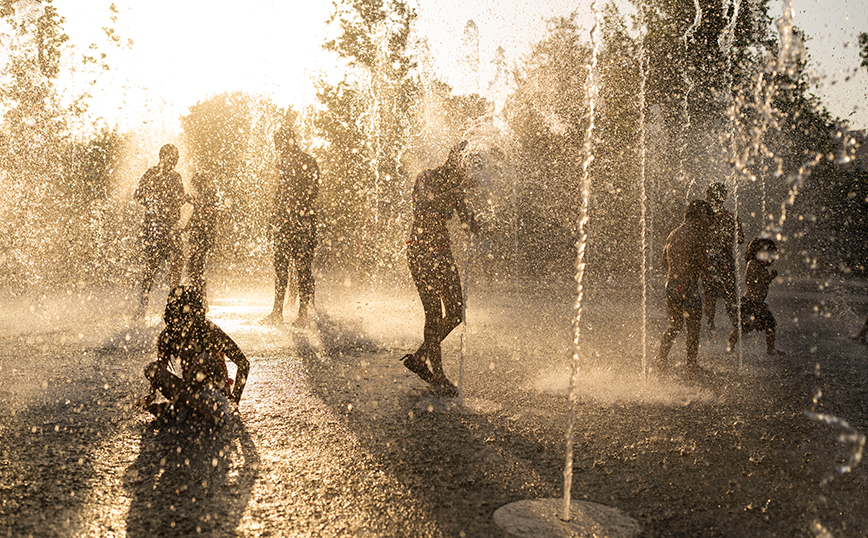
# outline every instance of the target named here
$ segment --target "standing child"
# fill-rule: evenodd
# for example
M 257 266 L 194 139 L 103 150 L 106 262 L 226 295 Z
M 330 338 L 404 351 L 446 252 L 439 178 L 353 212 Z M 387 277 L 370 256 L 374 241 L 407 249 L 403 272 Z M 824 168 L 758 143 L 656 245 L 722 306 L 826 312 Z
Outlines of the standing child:
M 207 309 L 207 298 L 204 271 L 208 255 L 214 243 L 219 200 L 213 180 L 209 175 L 199 172 L 193 176 L 192 181 L 196 194 L 193 198 L 193 214 L 188 225 L 190 251 L 187 269 L 190 286 L 200 293 Z
M 479 234 L 479 227 L 466 200 L 467 191 L 470 181 L 461 155 L 468 142 L 463 141 L 452 147 L 446 162 L 437 168 L 423 171 L 417 176 L 413 192 L 413 223 L 407 244 L 408 264 L 422 304 L 425 316 L 423 342 L 415 353 L 405 355 L 402 359 L 404 366 L 433 386 L 436 391 L 445 396 L 458 396 L 458 390 L 445 375 L 442 365 L 441 342 L 464 320 L 463 297 L 459 273 L 452 254 L 447 222 L 457 213 L 464 229 L 474 234 Z
M 320 174 L 318 165 L 314 157 L 304 152 L 298 144 L 295 133 L 289 126 L 282 126 L 274 135 L 273 139 L 278 155 L 277 167 L 279 174 L 277 188 L 274 195 L 271 225 L 274 247 L 275 289 L 273 311 L 262 321 L 267 324 L 278 325 L 283 323 L 283 310 L 288 286 L 290 265 L 294 263 L 298 279 L 299 310 L 294 325 L 302 329 L 308 327 L 308 309 L 313 307 L 315 287 L 312 264 L 317 243 L 317 218 L 315 206 L 319 188 Z
M 157 271 L 164 261 L 168 261 L 170 286 L 175 287 L 180 283 L 184 265 L 183 252 L 179 237 L 178 224 L 181 218 L 181 208 L 188 200 L 180 174 L 174 170 L 179 158 L 179 151 L 173 144 L 165 144 L 159 151 L 159 164 L 148 169 L 142 177 L 134 193 L 134 199 L 145 207 L 145 213 L 142 231 L 146 261 L 146 266 L 142 276 L 139 306 L 134 314 L 136 319 L 143 319 L 147 308 L 150 293 Z
M 743 332 L 748 333 L 755 331 L 765 331 L 767 355 L 784 355 L 786 353 L 775 348 L 776 328 L 776 320 L 765 302 L 768 292 L 770 283 L 777 277 L 778 273 L 775 269 L 769 271 L 768 267 L 773 263 L 773 256 L 777 249 L 775 242 L 767 238 L 756 238 L 749 243 L 745 256 L 747 263 L 745 275 L 746 287 L 746 293 L 741 299 L 740 306 Z M 728 350 L 732 351 L 739 338 L 737 326 L 730 335 L 728 342 Z
M 717 299 L 723 297 L 724 306 L 732 327 L 736 329 L 738 322 L 736 284 L 736 268 L 735 257 L 736 245 L 742 244 L 745 239 L 740 220 L 724 207 L 728 191 L 723 183 L 717 182 L 707 187 L 705 199 L 711 207 L 711 213 L 707 249 L 710 277 L 703 281 L 705 312 L 709 329 L 714 331 Z
M 699 372 L 698 360 L 699 338 L 702 313 L 702 303 L 698 285 L 700 277 L 707 281 L 709 277 L 706 244 L 711 208 L 705 200 L 692 200 L 686 209 L 683 222 L 668 236 L 662 259 L 663 266 L 667 273 L 666 289 L 668 326 L 661 339 L 657 364 L 660 373 L 665 373 L 668 369 L 668 355 L 676 338 L 686 323 L 687 328 L 686 343 L 686 367 L 689 372 Z

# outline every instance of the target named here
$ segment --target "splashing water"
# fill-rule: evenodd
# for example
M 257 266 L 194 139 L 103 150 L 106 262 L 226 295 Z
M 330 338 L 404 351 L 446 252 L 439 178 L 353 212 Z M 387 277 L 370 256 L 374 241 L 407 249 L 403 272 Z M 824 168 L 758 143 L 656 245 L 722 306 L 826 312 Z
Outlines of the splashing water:
M 640 244 L 642 253 L 641 258 L 641 285 L 642 291 L 641 308 L 642 316 L 641 341 L 642 355 L 641 366 L 643 379 L 647 381 L 648 370 L 647 349 L 647 322 L 648 300 L 648 259 L 650 252 L 647 238 L 648 222 L 647 215 L 646 166 L 645 90 L 647 79 L 647 56 L 644 44 L 644 40 L 640 40 L 639 63 L 640 76 L 639 99 L 639 138 L 640 160 Z
M 682 101 L 682 114 L 683 120 L 681 138 L 681 144 L 679 150 L 679 163 L 678 178 L 680 183 L 686 183 L 685 159 L 686 157 L 688 136 L 691 128 L 691 119 L 689 109 L 689 98 L 694 86 L 693 80 L 690 76 L 686 66 L 682 73 L 686 89 L 685 89 Z M 688 58 L 689 43 L 692 38 L 694 33 L 701 23 L 703 13 L 699 0 L 694 0 L 695 14 L 694 21 L 688 28 L 682 38 L 685 58 Z M 695 177 L 692 177 L 685 191 L 686 202 L 690 200 L 692 187 L 695 182 Z
M 845 474 L 851 472 L 861 461 L 866 441 L 865 436 L 853 427 L 845 420 L 836 416 L 815 411 L 823 394 L 822 390 L 817 388 L 812 399 L 812 409 L 804 412 L 805 416 L 813 420 L 824 423 L 839 431 L 838 441 L 847 448 L 848 452 L 845 462 L 837 466 L 836 470 L 837 474 Z M 820 482 L 821 486 L 828 484 L 834 479 L 834 474 L 827 474 Z M 815 367 L 815 377 L 820 378 L 820 367 L 818 363 Z
M 583 288 L 585 265 L 584 259 L 587 242 L 588 207 L 590 196 L 590 179 L 589 168 L 593 160 L 593 146 L 594 118 L 596 99 L 599 92 L 599 83 L 597 79 L 597 57 L 599 50 L 599 35 L 601 24 L 601 14 L 598 8 L 598 1 L 594 0 L 591 6 L 595 21 L 591 33 L 592 54 L 588 70 L 588 125 L 584 140 L 581 189 L 582 197 L 579 226 L 579 238 L 577 242 L 576 280 L 577 286 L 577 296 L 575 304 L 575 319 L 573 325 L 573 343 L 569 403 L 570 408 L 569 419 L 566 435 L 567 450 L 564 474 L 564 498 L 562 512 L 562 520 L 570 521 L 570 497 L 572 482 L 573 452 L 573 435 L 576 419 L 576 403 L 578 398 L 576 387 L 578 378 Z

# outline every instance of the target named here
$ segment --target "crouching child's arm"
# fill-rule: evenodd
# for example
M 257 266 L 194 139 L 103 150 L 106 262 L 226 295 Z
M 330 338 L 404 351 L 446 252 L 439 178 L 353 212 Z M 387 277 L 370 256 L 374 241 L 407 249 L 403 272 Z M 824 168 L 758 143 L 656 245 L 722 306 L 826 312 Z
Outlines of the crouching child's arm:
M 215 340 L 219 342 L 225 357 L 234 363 L 237 367 L 236 374 L 236 378 L 233 385 L 232 400 L 237 404 L 239 403 L 249 374 L 249 361 L 234 341 L 220 328 L 212 323 L 212 329 Z

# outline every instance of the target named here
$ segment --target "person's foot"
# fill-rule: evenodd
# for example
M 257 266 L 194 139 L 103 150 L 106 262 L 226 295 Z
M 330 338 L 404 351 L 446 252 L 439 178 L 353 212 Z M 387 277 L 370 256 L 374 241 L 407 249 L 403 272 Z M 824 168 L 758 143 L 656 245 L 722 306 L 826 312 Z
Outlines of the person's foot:
M 726 350 L 727 353 L 734 353 L 735 349 L 735 347 L 738 341 L 738 337 L 737 334 L 734 336 L 731 334 L 729 338 L 728 338 Z
M 460 394 L 458 388 L 444 376 L 436 378 L 433 378 L 430 383 L 435 392 L 442 397 L 456 397 Z
M 179 409 L 174 406 L 171 402 L 165 401 L 166 402 L 152 403 L 145 408 L 149 412 L 156 418 L 171 419 L 177 416 Z
M 281 312 L 273 311 L 273 312 L 261 320 L 260 324 L 266 325 L 275 326 L 283 324 L 283 316 Z
M 309 319 L 307 314 L 305 311 L 304 313 L 300 312 L 299 314 L 293 322 L 293 327 L 301 329 L 306 329 L 309 325 Z
M 704 371 L 697 363 L 693 362 L 685 364 L 685 372 L 690 376 L 696 377 L 704 373 Z
M 412 354 L 408 354 L 400 359 L 405 367 L 412 372 L 420 377 L 424 381 L 429 383 L 432 382 L 434 376 L 425 361 Z
M 151 404 L 153 404 L 156 398 L 156 394 L 148 394 L 148 395 L 137 400 L 135 404 L 136 406 L 147 410 Z

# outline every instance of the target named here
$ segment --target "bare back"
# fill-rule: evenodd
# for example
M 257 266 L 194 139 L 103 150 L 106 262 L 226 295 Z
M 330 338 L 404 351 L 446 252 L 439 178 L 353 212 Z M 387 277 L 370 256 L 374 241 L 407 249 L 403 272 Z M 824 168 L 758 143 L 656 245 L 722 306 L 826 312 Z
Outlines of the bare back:
M 663 264 L 667 271 L 667 282 L 677 282 L 691 284 L 696 282 L 700 276 L 706 275 L 708 270 L 706 251 L 706 238 L 700 227 L 684 222 L 669 235 L 663 254 Z

